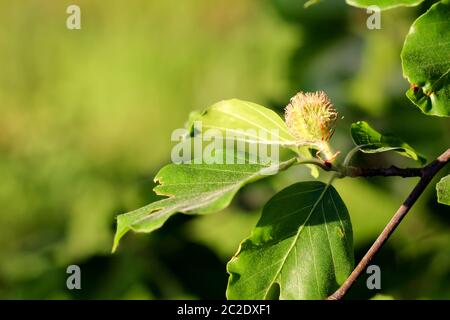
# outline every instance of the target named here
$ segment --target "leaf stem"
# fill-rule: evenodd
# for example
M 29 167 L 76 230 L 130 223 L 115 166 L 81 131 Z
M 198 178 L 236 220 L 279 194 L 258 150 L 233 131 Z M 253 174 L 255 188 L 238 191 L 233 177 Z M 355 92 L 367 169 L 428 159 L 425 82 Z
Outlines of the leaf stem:
M 296 164 L 310 164 L 315 165 L 321 168 L 326 171 L 334 171 L 338 172 L 338 170 L 330 166 L 327 166 L 324 161 L 319 160 L 315 158 L 311 158 L 309 159 L 299 159 Z
M 409 195 L 405 201 L 400 207 L 389 222 L 365 255 L 347 279 L 337 291 L 327 298 L 327 300 L 338 300 L 342 299 L 361 274 L 366 268 L 375 255 L 382 247 L 392 234 L 431 181 L 434 176 L 450 161 L 450 149 L 448 149 L 435 160 L 420 170 L 421 172 L 421 178 L 418 183 Z

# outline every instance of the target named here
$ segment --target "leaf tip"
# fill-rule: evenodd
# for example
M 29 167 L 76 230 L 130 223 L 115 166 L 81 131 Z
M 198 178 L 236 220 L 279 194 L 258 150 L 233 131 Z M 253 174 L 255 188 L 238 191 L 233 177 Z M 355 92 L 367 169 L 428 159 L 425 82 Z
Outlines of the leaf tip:
M 119 243 L 121 239 L 130 229 L 128 226 L 124 226 L 122 222 L 121 221 L 121 215 L 119 215 L 116 220 L 117 220 L 116 232 L 114 237 L 113 244 L 111 252 L 112 254 L 115 253 L 118 247 Z

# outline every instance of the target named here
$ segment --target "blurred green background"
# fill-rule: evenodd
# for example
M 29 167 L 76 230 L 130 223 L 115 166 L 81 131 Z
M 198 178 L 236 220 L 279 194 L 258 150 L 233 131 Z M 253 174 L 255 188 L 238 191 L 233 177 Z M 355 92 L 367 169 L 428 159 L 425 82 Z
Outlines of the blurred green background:
M 305 9 L 301 0 L 142 0 L 126 1 L 0 0 L 0 299 L 129 299 L 224 298 L 227 279 L 225 265 L 256 222 L 262 205 L 277 191 L 298 180 L 311 179 L 305 169 L 299 168 L 244 188 L 229 208 L 217 214 L 198 217 L 179 215 L 169 221 L 164 228 L 150 235 L 127 235 L 116 254 L 110 255 L 116 215 L 134 209 L 152 201 L 153 175 L 170 160 L 170 133 L 183 125 L 190 111 L 203 108 L 219 100 L 230 98 L 250 100 L 281 112 L 291 97 L 298 91 L 326 90 L 342 117 L 332 143 L 345 154 L 351 147 L 348 125 L 355 120 L 367 120 L 381 131 L 400 135 L 431 160 L 449 146 L 450 124 L 448 120 L 423 115 L 403 96 L 409 84 L 402 77 L 399 55 L 404 37 L 415 18 L 429 6 L 432 0 L 421 7 L 398 9 L 382 13 L 382 30 L 367 30 L 366 12 L 333 0 Z M 450 209 L 436 203 L 435 187 L 431 185 L 375 261 L 382 270 L 382 293 L 400 299 L 433 298 L 450 299 Z M 336 185 L 350 212 L 354 228 L 356 255 L 359 259 L 415 184 L 415 179 L 374 178 L 339 180 Z M 393 154 L 357 158 L 354 162 L 365 166 L 416 165 Z M 66 267 L 71 264 L 81 265 L 83 290 L 66 290 Z M 66 7 L 75 3 L 81 7 L 82 30 L 67 30 Z M 364 300 L 380 292 L 366 290 L 364 276 L 347 297 Z

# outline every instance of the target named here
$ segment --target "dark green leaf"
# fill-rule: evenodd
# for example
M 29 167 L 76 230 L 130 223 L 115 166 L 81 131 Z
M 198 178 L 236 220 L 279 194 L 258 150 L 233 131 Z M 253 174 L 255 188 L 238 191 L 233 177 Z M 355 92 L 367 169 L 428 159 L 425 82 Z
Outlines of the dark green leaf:
M 228 205 L 238 190 L 245 184 L 287 168 L 294 163 L 294 159 L 276 165 L 260 164 L 169 164 L 161 169 L 154 179 L 161 184 L 154 188 L 155 193 L 168 197 L 128 213 L 119 215 L 117 219 L 117 228 L 113 248 L 113 252 L 117 247 L 120 240 L 130 229 L 136 232 L 151 232 L 161 227 L 169 217 L 178 212 L 187 213 L 211 213 L 222 209 Z
M 360 150 L 365 153 L 377 153 L 389 151 L 395 151 L 400 154 L 418 161 L 423 164 L 427 161 L 423 156 L 414 150 L 411 146 L 401 139 L 397 137 L 389 135 L 383 135 L 374 129 L 365 121 L 359 121 L 351 125 L 351 134 L 354 142 L 357 146 L 361 146 Z
M 408 98 L 421 109 L 423 113 L 436 116 L 450 116 L 450 2 L 447 0 L 443 0 L 434 5 L 423 15 L 416 20 L 412 26 L 406 38 L 401 55 L 404 75 L 410 82 L 411 86 L 407 93 Z
M 227 298 L 234 299 L 323 299 L 333 292 L 347 277 L 353 268 L 353 246 L 351 222 L 346 207 L 334 188 L 321 182 L 301 182 L 288 187 L 273 197 L 264 207 L 261 218 L 249 238 L 242 243 L 238 252 L 227 265 L 230 275 L 227 292 Z
M 438 202 L 443 204 L 450 205 L 450 175 L 447 175 L 447 176 L 443 178 L 438 182 L 436 186 Z

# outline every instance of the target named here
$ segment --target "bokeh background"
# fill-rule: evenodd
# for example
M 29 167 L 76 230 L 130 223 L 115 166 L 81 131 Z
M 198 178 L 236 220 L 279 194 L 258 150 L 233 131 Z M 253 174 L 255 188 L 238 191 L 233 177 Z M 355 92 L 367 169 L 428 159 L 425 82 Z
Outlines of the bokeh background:
M 400 135 L 431 160 L 449 146 L 450 125 L 448 120 L 423 115 L 404 95 L 409 83 L 402 78 L 399 54 L 409 26 L 433 1 L 416 8 L 397 9 L 382 13 L 382 30 L 367 30 L 365 11 L 347 6 L 343 1 L 325 1 L 306 10 L 301 0 L 136 0 L 130 1 L 0 0 L 0 299 L 131 299 L 224 298 L 227 279 L 225 265 L 256 222 L 262 205 L 277 191 L 296 181 L 312 179 L 304 168 L 298 168 L 244 188 L 229 208 L 217 214 L 198 217 L 178 215 L 152 235 L 127 235 L 114 255 L 110 253 L 115 225 L 115 216 L 153 201 L 153 175 L 170 160 L 170 133 L 183 125 L 190 111 L 201 109 L 225 98 L 239 98 L 262 104 L 280 112 L 297 91 L 326 90 L 342 116 L 333 144 L 345 154 L 351 147 L 349 124 L 357 120 L 367 120 L 381 131 Z M 349 293 L 348 298 L 367 299 L 379 293 L 401 299 L 450 299 L 450 213 L 448 207 L 437 204 L 434 186 L 430 186 L 396 233 L 375 260 L 382 270 L 382 291 L 367 291 L 364 277 Z M 339 180 L 336 185 L 350 212 L 354 229 L 356 255 L 359 259 L 413 187 L 416 179 L 375 178 Z M 354 163 L 367 166 L 399 165 L 412 167 L 417 164 L 390 153 L 377 156 L 358 156 Z M 82 272 L 82 290 L 66 290 L 66 267 L 71 264 L 80 265 Z M 66 29 L 66 7 L 71 4 L 80 5 L 82 14 L 82 30 Z

